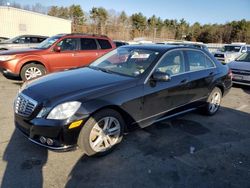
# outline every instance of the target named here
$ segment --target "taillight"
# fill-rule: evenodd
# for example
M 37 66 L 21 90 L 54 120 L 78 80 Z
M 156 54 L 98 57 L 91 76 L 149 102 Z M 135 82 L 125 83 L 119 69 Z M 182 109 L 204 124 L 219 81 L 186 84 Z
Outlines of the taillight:
M 233 78 L 233 74 L 231 69 L 229 69 L 228 73 L 228 77 L 232 79 Z

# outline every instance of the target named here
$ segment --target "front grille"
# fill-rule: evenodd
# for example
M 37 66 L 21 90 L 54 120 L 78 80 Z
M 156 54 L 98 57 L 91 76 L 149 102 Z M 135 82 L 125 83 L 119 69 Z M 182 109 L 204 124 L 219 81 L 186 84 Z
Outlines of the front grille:
M 16 113 L 20 115 L 25 117 L 29 117 L 35 109 L 37 105 L 37 102 L 29 97 L 23 94 L 19 94 L 17 98 L 16 99 L 14 109 L 15 107 L 15 113 Z
M 236 69 L 232 69 L 232 73 L 234 74 L 243 75 L 250 75 L 250 71 L 242 70 Z

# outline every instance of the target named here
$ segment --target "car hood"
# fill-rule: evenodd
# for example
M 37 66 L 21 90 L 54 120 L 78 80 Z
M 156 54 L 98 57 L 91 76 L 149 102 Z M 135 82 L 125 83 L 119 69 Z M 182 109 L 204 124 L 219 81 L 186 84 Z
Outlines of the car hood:
M 44 51 L 44 50 L 32 48 L 24 48 L 26 49 L 22 49 L 8 50 L 0 51 L 0 55 L 11 55 L 22 54 L 34 52 L 37 53 L 43 51 Z
M 40 103 L 49 103 L 53 101 L 53 103 L 57 102 L 59 103 L 64 101 L 75 100 L 85 100 L 93 98 L 123 89 L 126 87 L 130 87 L 136 84 L 136 78 L 128 77 L 110 73 L 103 72 L 99 70 L 95 70 L 87 67 L 81 68 L 52 74 L 39 78 L 23 86 L 23 90 L 22 93 L 30 97 Z
M 2 41 L 4 42 L 0 42 L 0 45 L 10 44 L 14 44 L 12 42 Z
M 250 62 L 238 61 L 234 61 L 232 62 L 231 62 L 228 64 L 231 69 L 235 69 L 244 70 L 250 71 Z
M 238 55 L 240 53 L 238 52 L 224 52 L 218 51 L 213 54 L 224 54 L 225 56 L 232 55 L 233 56 L 234 55 Z

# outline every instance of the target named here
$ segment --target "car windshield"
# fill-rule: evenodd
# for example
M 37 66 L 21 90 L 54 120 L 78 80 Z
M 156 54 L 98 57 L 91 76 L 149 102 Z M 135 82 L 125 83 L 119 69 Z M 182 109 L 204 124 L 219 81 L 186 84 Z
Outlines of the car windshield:
M 240 56 L 235 60 L 238 61 L 250 62 L 250 52 L 246 52 L 248 53 L 245 53 Z
M 17 40 L 17 39 L 21 37 L 22 36 L 18 36 L 4 41 L 6 43 L 12 43 Z
M 220 50 L 223 52 L 239 52 L 241 48 L 241 46 L 233 46 L 229 45 L 231 46 L 225 46 Z
M 61 38 L 61 36 L 55 36 L 48 38 L 36 46 L 35 48 L 40 49 L 46 49 L 52 46 L 57 40 Z
M 136 77 L 144 73 L 151 64 L 157 59 L 160 53 L 156 51 L 152 51 L 148 50 L 131 48 L 120 47 L 108 53 L 102 57 L 93 62 L 89 67 L 91 68 L 100 70 L 106 72 L 112 73 L 119 74 L 132 77 Z

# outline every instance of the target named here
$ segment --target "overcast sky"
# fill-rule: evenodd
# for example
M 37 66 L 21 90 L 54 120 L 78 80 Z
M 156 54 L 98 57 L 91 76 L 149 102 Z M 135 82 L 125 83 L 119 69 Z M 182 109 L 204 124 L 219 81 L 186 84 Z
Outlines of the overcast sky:
M 80 4 L 83 10 L 88 11 L 93 7 L 103 7 L 107 9 L 113 9 L 119 12 L 123 10 L 129 15 L 137 12 L 141 12 L 148 17 L 154 14 L 164 19 L 179 19 L 183 18 L 192 24 L 197 21 L 203 24 L 210 23 L 225 23 L 229 21 L 245 19 L 250 21 L 250 0 L 170 0 L 105 0 L 67 0 L 43 0 L 41 4 L 44 6 L 50 6 L 54 5 L 61 6 L 68 6 L 72 4 Z M 42 1 L 34 0 L 16 0 L 17 3 L 19 3 L 22 5 L 39 3 Z M 11 2 L 15 1 L 15 0 L 10 0 Z

